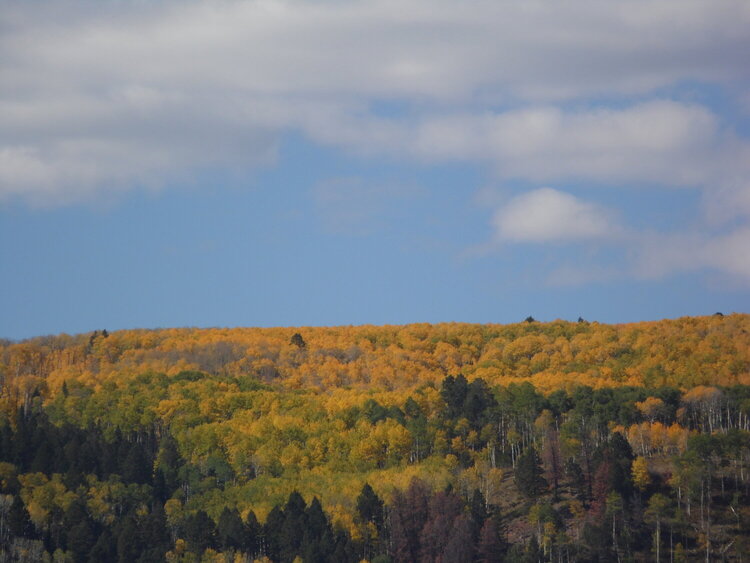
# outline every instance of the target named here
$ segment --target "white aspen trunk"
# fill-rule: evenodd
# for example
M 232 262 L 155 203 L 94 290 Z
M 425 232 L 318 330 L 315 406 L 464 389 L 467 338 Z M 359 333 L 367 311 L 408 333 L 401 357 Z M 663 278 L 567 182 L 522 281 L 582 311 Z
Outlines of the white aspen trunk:
M 656 563 L 660 563 L 660 518 L 657 517 L 656 541 Z

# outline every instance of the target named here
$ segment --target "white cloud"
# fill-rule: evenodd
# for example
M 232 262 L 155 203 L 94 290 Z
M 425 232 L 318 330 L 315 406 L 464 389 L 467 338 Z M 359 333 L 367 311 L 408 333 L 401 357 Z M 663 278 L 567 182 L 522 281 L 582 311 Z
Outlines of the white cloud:
M 534 243 L 557 242 L 566 242 L 599 238 L 609 238 L 617 234 L 618 228 L 612 220 L 608 211 L 594 204 L 583 201 L 569 194 L 549 188 L 541 188 L 518 196 L 496 211 L 493 218 L 493 226 L 495 230 L 495 237 L 498 242 L 530 242 Z
M 201 83 L 206 87 L 280 94 L 305 92 L 419 96 L 444 100 L 465 96 L 554 100 L 604 93 L 641 93 L 685 79 L 730 81 L 749 76 L 742 51 L 748 44 L 746 31 L 750 12 L 744 0 L 664 0 L 656 4 L 647 0 L 631 0 L 614 4 L 579 0 L 563 3 L 538 0 L 527 2 L 481 0 L 465 6 L 446 0 L 380 0 L 356 2 L 273 0 L 243 2 L 221 1 L 207 2 L 126 2 L 95 8 L 84 2 L 66 2 L 63 9 L 51 1 L 7 7 L 4 19 L 12 60 L 24 63 L 21 68 L 14 67 L 14 77 L 35 80 L 27 73 L 35 66 L 54 72 L 48 81 L 75 73 L 97 81 L 120 79 L 133 83 L 170 84 L 179 87 Z
M 588 252 L 578 252 L 575 263 L 562 262 L 548 273 L 548 282 L 552 285 L 576 285 L 621 279 L 659 280 L 678 274 L 708 270 L 721 273 L 744 283 L 750 283 L 750 226 L 744 224 L 716 231 L 706 226 L 678 229 L 671 232 L 639 231 L 619 222 L 612 210 L 551 188 L 541 188 L 518 195 L 496 209 L 492 217 L 493 243 L 483 249 L 483 253 L 494 250 L 505 244 L 535 244 L 541 247 L 551 244 L 582 244 L 589 248 Z
M 566 177 L 606 183 L 632 181 L 708 186 L 728 168 L 738 176 L 747 171 L 738 164 L 745 144 L 724 134 L 716 117 L 703 107 L 673 102 L 629 103 L 624 109 L 564 111 L 554 104 L 606 97 L 626 101 L 684 81 L 715 84 L 734 92 L 750 79 L 744 54 L 750 49 L 750 7 L 745 0 L 630 0 L 618 3 L 480 0 L 467 5 L 446 0 L 357 0 L 353 2 L 280 0 L 189 2 L 52 2 L 3 3 L 0 13 L 0 198 L 21 197 L 39 202 L 64 202 L 134 185 L 158 185 L 186 177 L 199 168 L 222 167 L 243 170 L 271 161 L 280 135 L 293 128 L 318 141 L 365 153 L 394 152 L 401 156 L 425 159 L 472 159 L 494 163 L 501 178 L 518 177 L 546 183 Z M 405 118 L 381 119 L 369 110 L 374 101 L 407 100 L 413 108 Z M 496 107 L 523 108 L 496 111 Z
M 598 108 L 568 112 L 549 106 L 527 108 L 502 112 L 428 114 L 402 121 L 375 117 L 355 112 L 352 116 L 329 107 L 322 121 L 316 112 L 305 113 L 300 109 L 299 122 L 309 136 L 319 142 L 366 154 L 387 154 L 397 158 L 411 158 L 426 162 L 454 161 L 472 161 L 492 166 L 497 182 L 518 179 L 533 183 L 583 182 L 589 185 L 620 187 L 635 184 L 639 186 L 700 189 L 704 192 L 706 218 L 719 223 L 738 217 L 750 217 L 750 142 L 728 131 L 713 112 L 702 106 L 666 100 L 654 100 L 616 109 Z
M 644 182 L 680 186 L 702 187 L 721 179 L 728 174 L 750 170 L 744 159 L 749 145 L 721 132 L 717 117 L 703 107 L 669 101 L 651 101 L 616 110 L 602 109 L 568 112 L 552 107 L 538 107 L 491 114 L 427 118 L 418 128 L 416 141 L 409 144 L 417 154 L 430 158 L 483 159 L 493 163 L 500 177 L 545 182 L 573 179 L 612 185 L 628 182 Z
M 537 243 L 602 241 L 628 252 L 625 275 L 649 278 L 708 268 L 750 280 L 746 257 L 750 211 L 750 141 L 731 130 L 731 115 L 693 102 L 668 99 L 683 84 L 709 85 L 735 100 L 747 101 L 750 4 L 745 0 L 625 0 L 621 2 L 480 0 L 469 4 L 443 0 L 356 0 L 352 2 L 283 0 L 89 3 L 81 1 L 0 2 L 0 201 L 16 198 L 44 206 L 84 200 L 129 189 L 189 181 L 195 172 L 213 168 L 244 173 L 273 162 L 280 138 L 291 129 L 317 142 L 366 155 L 387 155 L 426 162 L 471 161 L 491 166 L 499 183 L 517 179 L 539 186 L 578 182 L 603 186 L 686 187 L 701 190 L 705 224 L 673 234 L 639 234 L 618 224 L 610 210 L 547 187 L 522 194 L 498 209 L 493 219 L 495 241 Z M 314 195 L 319 215 L 327 224 L 367 225 L 373 210 L 387 210 L 388 186 L 342 181 L 317 186 Z M 404 114 L 384 118 L 372 109 L 379 101 L 406 101 Z M 599 267 L 594 278 L 607 277 L 611 270 Z

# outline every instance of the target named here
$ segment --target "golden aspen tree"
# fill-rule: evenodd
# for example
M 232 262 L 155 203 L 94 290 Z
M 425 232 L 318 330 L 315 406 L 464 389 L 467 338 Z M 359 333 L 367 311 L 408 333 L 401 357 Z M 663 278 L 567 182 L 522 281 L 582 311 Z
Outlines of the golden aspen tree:
M 634 485 L 643 493 L 648 488 L 651 483 L 651 477 L 648 468 L 648 464 L 646 458 L 642 456 L 638 456 L 632 463 L 631 470 Z

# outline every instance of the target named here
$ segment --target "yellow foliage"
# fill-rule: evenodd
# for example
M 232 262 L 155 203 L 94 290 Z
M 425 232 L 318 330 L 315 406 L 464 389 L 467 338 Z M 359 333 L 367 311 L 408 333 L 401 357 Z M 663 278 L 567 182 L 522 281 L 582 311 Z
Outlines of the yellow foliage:
M 631 470 L 632 474 L 633 482 L 640 491 L 645 491 L 651 483 L 651 477 L 648 468 L 648 464 L 646 458 L 639 456 L 632 462 Z
M 225 555 L 211 548 L 207 548 L 204 552 L 201 558 L 201 563 L 225 563 L 226 559 Z
M 665 414 L 665 404 L 661 399 L 654 397 L 649 397 L 643 401 L 634 403 L 637 409 L 642 413 L 644 417 L 648 418 L 650 422 L 654 422 L 655 419 Z
M 647 456 L 655 453 L 666 454 L 683 453 L 687 448 L 687 441 L 691 431 L 675 422 L 668 427 L 659 422 L 644 422 L 639 424 L 635 424 L 622 432 L 627 438 L 633 450 L 643 456 Z
M 45 527 L 51 512 L 56 509 L 65 512 L 77 495 L 73 492 L 67 490 L 59 474 L 53 475 L 51 479 L 41 473 L 19 475 L 18 479 L 21 486 L 21 497 L 25 504 L 33 523 L 40 529 Z
M 252 377 L 292 389 L 340 390 L 348 386 L 353 389 L 415 390 L 420 385 L 439 383 L 446 373 L 463 372 L 469 381 L 480 376 L 492 385 L 530 378 L 536 387 L 546 392 L 576 384 L 585 384 L 597 387 L 617 385 L 675 385 L 689 388 L 708 384 L 730 385 L 750 376 L 737 368 L 750 358 L 750 316 L 730 315 L 721 318 L 705 317 L 619 325 L 556 322 L 512 325 L 477 325 L 454 323 L 427 325 L 244 329 L 180 329 L 115 331 L 106 338 L 100 335 L 62 335 L 0 345 L 0 354 L 5 360 L 8 386 L 19 391 L 19 400 L 28 401 L 37 389 L 48 401 L 61 393 L 63 381 L 95 389 L 109 381 L 120 384 L 125 378 L 146 371 L 160 372 L 175 377 L 184 370 L 200 370 L 226 377 Z M 222 404 L 210 400 L 197 405 L 207 417 L 222 416 Z M 650 398 L 643 402 L 645 416 L 655 422 L 658 399 Z M 307 347 L 302 351 L 289 344 L 292 333 L 302 331 Z M 711 399 L 705 388 L 686 401 Z M 656 366 L 662 370 L 659 376 L 648 375 Z M 162 406 L 169 417 L 169 405 Z
M 187 546 L 185 540 L 178 538 L 175 542 L 174 548 L 165 554 L 166 560 L 170 563 L 174 563 L 179 562 L 187 551 Z
M 182 504 L 179 500 L 175 499 L 168 499 L 164 505 L 164 509 L 167 521 L 170 526 L 175 527 L 179 522 L 182 518 L 183 514 L 183 508 Z
M 341 525 L 353 530 L 353 504 L 366 478 L 384 499 L 417 476 L 439 489 L 450 482 L 466 491 L 480 488 L 491 503 L 499 494 L 502 470 L 490 467 L 483 443 L 498 439 L 497 427 L 488 425 L 480 431 L 467 420 L 460 420 L 449 433 L 436 420 L 443 407 L 439 384 L 447 374 L 463 374 L 469 382 L 481 377 L 491 386 L 528 382 L 544 393 L 586 385 L 596 389 L 624 385 L 675 385 L 687 390 L 677 417 L 685 424 L 664 425 L 664 401 L 651 396 L 636 405 L 646 421 L 626 428 L 612 427 L 627 437 L 642 466 L 647 455 L 684 453 L 689 435 L 688 424 L 695 426 L 722 400 L 722 391 L 712 386 L 739 382 L 750 376 L 742 371 L 750 360 L 750 315 L 732 315 L 720 319 L 712 317 L 609 326 L 585 323 L 525 323 L 509 325 L 447 323 L 432 325 L 243 329 L 182 329 L 113 331 L 106 339 L 100 335 L 57 336 L 16 343 L 0 342 L 4 391 L 0 399 L 0 408 L 9 413 L 42 400 L 81 427 L 97 422 L 109 431 L 148 428 L 172 433 L 182 456 L 208 475 L 208 462 L 226 461 L 237 474 L 236 504 L 245 514 L 252 509 L 261 520 L 296 487 L 309 499 L 316 494 Z M 53 507 L 62 507 L 71 498 L 62 481 L 35 475 L 20 476 L 23 497 L 36 524 L 46 522 Z M 123 484 L 90 480 L 87 504 L 92 517 L 103 523 L 112 522 Z M 515 446 L 541 438 L 554 423 L 552 413 L 544 410 L 524 435 L 511 427 L 506 442 Z M 410 397 L 428 419 L 430 435 L 419 434 L 412 416 L 398 417 Z M 192 505 L 171 498 L 164 507 L 173 526 Z M 559 439 L 563 457 L 578 455 L 583 442 L 569 434 Z M 388 414 L 362 415 L 368 399 Z M 464 472 L 451 450 L 476 463 Z M 295 331 L 304 335 L 305 350 L 289 344 Z M 0 481 L 11 479 L 12 467 L 0 466 Z

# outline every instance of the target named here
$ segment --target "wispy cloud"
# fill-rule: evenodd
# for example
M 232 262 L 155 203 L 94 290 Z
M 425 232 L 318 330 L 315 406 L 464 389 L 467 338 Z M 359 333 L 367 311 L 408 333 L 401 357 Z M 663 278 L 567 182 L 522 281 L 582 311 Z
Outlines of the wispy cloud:
M 743 226 L 726 233 L 715 234 L 682 232 L 665 234 L 643 234 L 638 241 L 631 266 L 632 274 L 642 279 L 659 279 L 677 273 L 697 271 L 707 269 L 718 271 L 750 283 L 750 260 L 748 260 L 748 249 L 750 249 L 750 227 Z

